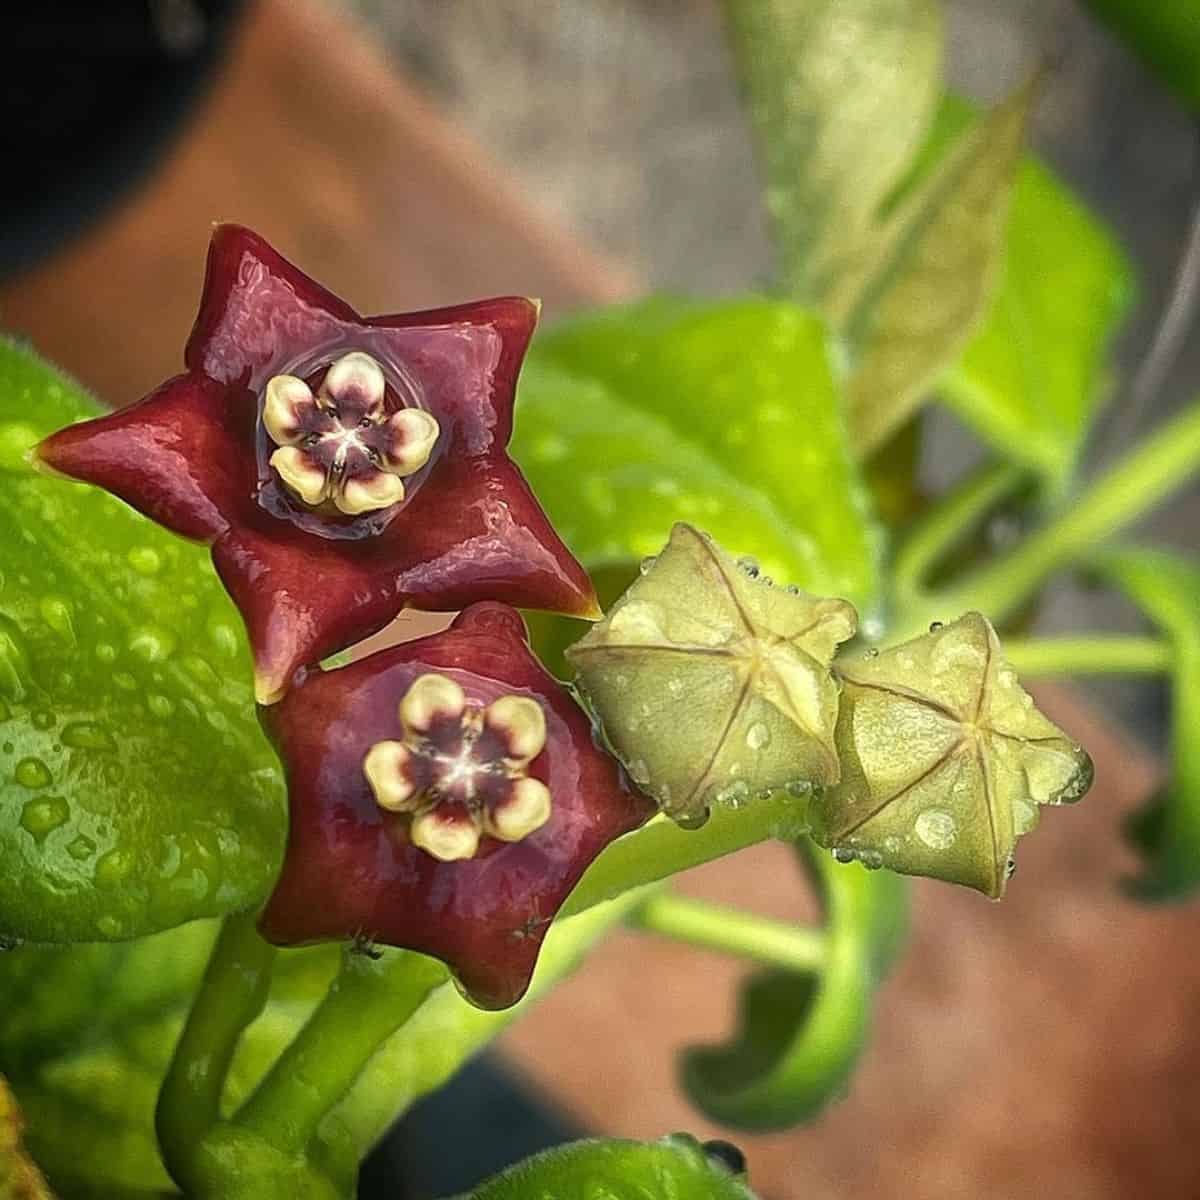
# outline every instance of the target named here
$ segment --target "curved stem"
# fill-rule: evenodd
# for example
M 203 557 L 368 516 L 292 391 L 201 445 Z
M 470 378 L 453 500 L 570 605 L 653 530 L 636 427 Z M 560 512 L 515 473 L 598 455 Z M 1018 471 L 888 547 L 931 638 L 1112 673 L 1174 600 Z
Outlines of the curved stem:
M 166 1167 L 179 1184 L 184 1187 L 193 1152 L 205 1134 L 220 1120 L 220 1101 L 230 1065 L 243 1031 L 261 1012 L 266 1001 L 276 950 L 259 936 L 251 913 L 227 917 L 214 945 L 209 962 L 159 1092 L 155 1117 L 157 1134 Z
M 803 973 L 820 971 L 825 965 L 828 941 L 821 930 L 771 919 L 729 907 L 717 905 L 683 896 L 663 892 L 652 896 L 629 916 L 629 924 L 636 928 L 660 934 L 707 948 L 734 954 L 765 964 Z
M 941 499 L 919 520 L 897 551 L 892 572 L 896 594 L 901 604 L 921 594 L 929 574 L 945 556 L 964 540 L 998 502 L 1015 489 L 1025 475 L 1023 469 L 1008 463 L 986 464 Z
M 609 846 L 589 868 L 564 905 L 560 915 L 566 918 L 637 887 L 655 882 L 765 840 L 774 839 L 794 841 L 808 831 L 807 808 L 805 802 L 782 791 L 738 809 L 718 807 L 703 828 L 686 831 L 667 818 L 660 816 L 634 833 L 627 834 Z
M 1010 554 L 982 568 L 933 597 L 940 613 L 957 613 L 971 609 L 978 609 L 997 623 L 1025 601 L 1051 572 L 1084 556 L 1099 543 L 1129 525 L 1200 470 L 1200 404 L 1195 404 L 1147 438 L 1135 451 L 1087 489 L 1072 505 L 1052 522 L 1032 534 Z M 924 612 L 908 614 L 904 634 L 920 629 L 929 618 Z
M 1019 674 L 1030 677 L 1091 674 L 1108 675 L 1138 675 L 1167 673 L 1173 666 L 1173 652 L 1169 642 L 1151 637 L 1100 635 L 1087 635 L 1026 639 L 1005 639 L 1004 656 Z
M 380 1046 L 420 1007 L 431 991 L 447 980 L 447 969 L 435 960 L 407 951 L 386 952 L 378 961 L 364 954 L 347 951 L 340 973 L 309 1020 L 235 1116 L 234 1124 L 255 1134 L 282 1152 L 297 1154 L 304 1151 L 325 1114 L 344 1097 Z

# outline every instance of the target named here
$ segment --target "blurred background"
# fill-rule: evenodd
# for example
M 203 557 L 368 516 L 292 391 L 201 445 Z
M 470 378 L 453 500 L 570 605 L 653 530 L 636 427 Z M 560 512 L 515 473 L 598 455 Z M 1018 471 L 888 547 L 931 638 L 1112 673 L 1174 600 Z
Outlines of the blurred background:
M 715 0 L 153 0 L 93 7 L 70 38 L 50 14 L 17 23 L 0 133 L 9 166 L 0 203 L 0 328 L 23 334 L 114 404 L 128 403 L 178 368 L 213 220 L 252 224 L 304 268 L 366 312 L 424 307 L 506 290 L 543 295 L 547 318 L 654 288 L 714 295 L 765 285 L 771 264 L 755 169 Z M 905 964 L 884 991 L 875 1039 L 847 1100 L 810 1129 L 742 1141 L 763 1197 L 1011 1196 L 1023 1190 L 1069 1198 L 1182 1196 L 1200 1192 L 1200 983 L 1194 910 L 1136 910 L 1114 888 L 1127 863 L 1116 826 L 1152 783 L 1165 726 L 1162 693 L 1152 685 L 1119 684 L 1091 694 L 1107 718 L 1060 691 L 1045 700 L 1049 711 L 1096 749 L 1100 786 L 1067 830 L 1051 817 L 1021 857 L 1021 885 L 1001 909 L 946 889 L 918 885 L 916 937 Z M 679 1126 L 718 1135 L 688 1111 L 671 1084 L 677 1047 L 727 1030 L 738 967 L 696 951 L 621 935 L 503 1042 L 502 1052 L 424 1105 L 366 1167 L 363 1194 L 430 1196 L 468 1185 L 509 1157 L 581 1130 L 652 1137 Z M 950 83 L 984 102 L 999 98 L 1041 59 L 1054 65 L 1036 120 L 1033 145 L 1114 228 L 1138 267 L 1141 298 L 1117 348 L 1123 378 L 1143 359 L 1169 294 L 1200 194 L 1200 142 L 1194 122 L 1147 70 L 1070 0 L 947 0 Z M 698 872 L 689 889 L 797 916 L 806 905 L 787 856 L 765 847 Z M 1063 584 L 1040 618 L 1044 629 L 1140 627 L 1124 604 Z M 1193 338 L 1136 425 L 1152 426 L 1200 390 L 1200 338 Z M 972 462 L 974 443 L 939 409 L 925 473 L 942 484 Z M 1154 538 L 1196 550 L 1200 492 L 1192 491 L 1151 519 Z M 1095 437 L 1096 464 L 1128 443 L 1129 428 L 1110 421 Z

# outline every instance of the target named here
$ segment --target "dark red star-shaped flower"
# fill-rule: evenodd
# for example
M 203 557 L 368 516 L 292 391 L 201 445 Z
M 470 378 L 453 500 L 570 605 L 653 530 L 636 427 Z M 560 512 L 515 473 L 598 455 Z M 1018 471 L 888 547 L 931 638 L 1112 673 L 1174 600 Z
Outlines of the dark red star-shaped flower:
M 404 606 L 451 611 L 485 598 L 591 618 L 599 615 L 589 578 L 558 537 L 507 452 L 518 371 L 537 319 L 536 302 L 511 296 L 425 312 L 365 318 L 293 266 L 252 231 L 227 224 L 213 234 L 200 310 L 185 352 L 186 371 L 127 409 L 59 431 L 37 449 L 42 463 L 60 473 L 101 486 L 178 534 L 212 543 L 215 566 L 243 615 L 252 643 L 260 701 L 278 700 L 295 671 L 382 629 Z
M 390 648 L 338 670 L 308 672 L 277 705 L 260 710 L 265 728 L 279 751 L 288 778 L 291 825 L 282 874 L 259 922 L 266 939 L 284 945 L 360 937 L 429 954 L 446 961 L 471 999 L 482 1007 L 501 1008 L 515 1003 L 527 988 L 547 927 L 586 868 L 609 842 L 647 820 L 655 807 L 631 785 L 613 758 L 596 745 L 588 716 L 530 652 L 520 614 L 500 603 L 472 605 L 444 632 Z

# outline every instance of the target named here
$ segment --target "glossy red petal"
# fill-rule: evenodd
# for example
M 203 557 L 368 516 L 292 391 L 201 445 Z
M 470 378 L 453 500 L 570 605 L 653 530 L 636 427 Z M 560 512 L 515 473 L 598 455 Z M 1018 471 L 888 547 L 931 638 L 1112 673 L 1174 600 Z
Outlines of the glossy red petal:
M 473 1002 L 496 1009 L 514 1004 L 526 990 L 548 925 L 590 862 L 612 840 L 652 816 L 653 806 L 632 788 L 613 759 L 596 746 L 587 717 L 567 692 L 539 665 L 525 643 L 519 615 L 501 605 L 485 604 L 468 609 L 443 633 L 389 649 L 337 671 L 312 674 L 261 716 L 284 761 L 289 783 L 291 826 L 283 873 L 259 923 L 266 938 L 287 945 L 360 936 L 430 954 L 447 961 Z M 485 837 L 476 858 L 442 863 L 407 841 L 405 817 L 380 810 L 362 772 L 361 761 L 372 744 L 397 736 L 399 701 L 415 678 L 427 672 L 443 673 L 460 682 L 472 699 L 486 703 L 504 694 L 528 694 L 542 705 L 547 717 L 547 748 L 532 761 L 528 773 L 549 786 L 554 802 L 549 822 L 519 842 L 505 843 Z
M 226 530 L 255 487 L 253 463 L 239 449 L 245 441 L 254 437 L 254 404 L 248 394 L 203 377 L 184 375 L 173 378 L 138 403 L 108 415 L 68 427 L 41 442 L 36 456 L 53 471 L 106 489 L 167 528 L 186 537 L 209 542 Z

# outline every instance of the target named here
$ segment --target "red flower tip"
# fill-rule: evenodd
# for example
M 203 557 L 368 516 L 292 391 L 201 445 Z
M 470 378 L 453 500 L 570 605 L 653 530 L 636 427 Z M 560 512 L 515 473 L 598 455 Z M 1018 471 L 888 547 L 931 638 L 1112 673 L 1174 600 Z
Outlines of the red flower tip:
M 652 816 L 654 806 L 631 786 L 613 759 L 596 745 L 586 713 L 534 658 L 520 614 L 500 603 L 480 603 L 469 608 L 444 632 L 383 651 L 336 671 L 308 673 L 276 706 L 261 710 L 264 725 L 282 756 L 289 781 L 291 826 L 282 874 L 259 922 L 264 936 L 278 945 L 360 937 L 433 955 L 448 963 L 471 1000 L 487 1008 L 513 1005 L 527 988 L 546 929 L 585 869 L 607 844 Z
M 540 310 L 536 301 L 509 296 L 425 312 L 363 318 L 246 229 L 225 224 L 214 231 L 199 313 L 185 352 L 186 371 L 128 409 L 63 430 L 41 444 L 38 458 L 49 469 L 105 488 L 180 535 L 212 543 L 215 566 L 245 618 L 254 654 L 259 698 L 270 703 L 284 693 L 296 671 L 381 629 L 405 606 L 450 611 L 486 598 L 585 617 L 599 616 L 592 582 L 555 533 L 508 454 L 516 380 Z

